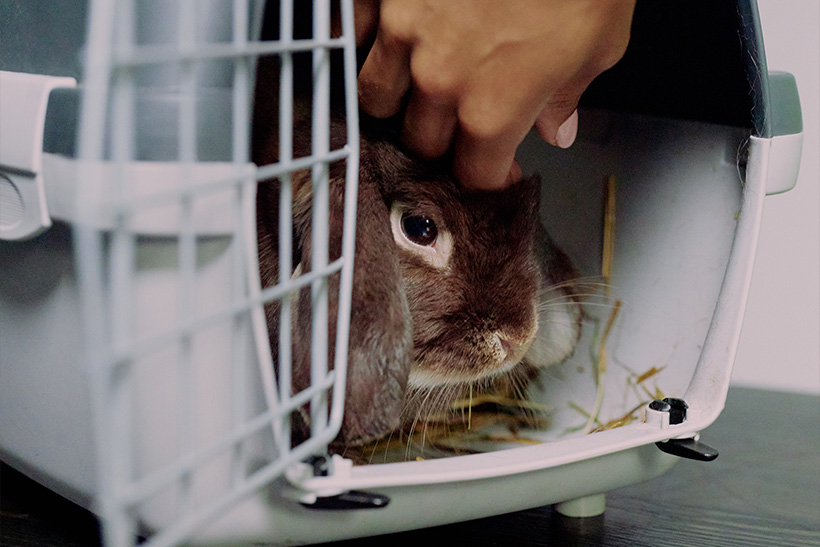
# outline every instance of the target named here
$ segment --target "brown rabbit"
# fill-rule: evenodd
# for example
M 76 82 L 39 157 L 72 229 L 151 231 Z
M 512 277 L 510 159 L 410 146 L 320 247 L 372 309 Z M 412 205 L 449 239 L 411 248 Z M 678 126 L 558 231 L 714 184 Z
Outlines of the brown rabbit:
M 572 353 L 580 333 L 581 307 L 572 281 L 578 276 L 567 257 L 552 242 L 539 220 L 540 179 L 531 177 L 502 192 L 469 192 L 456 183 L 443 163 L 424 163 L 407 158 L 387 139 L 363 143 L 360 184 L 376 184 L 390 213 L 390 226 L 399 262 L 402 282 L 409 304 L 413 338 L 412 361 L 402 422 L 407 423 L 449 410 L 453 400 L 505 386 L 524 387 L 534 369 L 561 362 Z
M 571 282 L 576 274 L 566 257 L 554 246 L 539 222 L 539 180 L 527 179 L 500 193 L 467 192 L 453 180 L 448 161 L 420 162 L 402 154 L 386 124 L 362 118 L 358 209 L 345 411 L 339 442 L 344 445 L 360 444 L 379 437 L 421 414 L 448 407 L 467 388 L 489 388 L 565 358 L 572 352 L 579 333 L 581 310 Z M 254 161 L 261 166 L 278 160 L 279 61 L 275 55 L 259 59 L 254 111 Z M 260 269 L 264 286 L 277 283 L 279 184 L 274 180 L 260 183 L 257 196 Z M 297 158 L 310 154 L 311 53 L 294 53 L 294 153 Z M 303 274 L 309 270 L 311 243 L 311 184 L 309 171 L 293 174 L 294 268 Z M 293 308 L 293 387 L 297 391 L 309 386 L 310 356 L 310 290 L 303 290 Z M 345 168 L 342 162 L 330 165 L 330 261 L 340 257 Z M 293 36 L 311 37 L 310 3 L 295 4 Z M 342 63 L 338 54 L 332 62 L 331 94 L 335 105 L 343 105 L 344 86 L 339 86 Z M 277 354 L 279 303 L 266 306 L 273 353 Z M 278 39 L 279 9 L 267 9 L 263 37 Z M 344 146 L 344 119 L 335 116 L 331 124 L 331 150 Z M 330 278 L 330 318 L 336 317 L 338 275 Z M 331 349 L 336 336 L 334 321 L 328 326 Z
M 364 121 L 362 133 L 356 242 L 345 412 L 340 441 L 343 445 L 359 444 L 387 434 L 405 420 L 413 420 L 418 414 L 446 408 L 470 386 L 481 390 L 537 366 L 548 366 L 572 353 L 580 328 L 581 309 L 568 281 L 576 275 L 566 257 L 552 243 L 539 222 L 539 179 L 529 178 L 502 192 L 471 192 L 456 184 L 444 162 L 420 162 L 403 154 L 388 133 Z M 258 199 L 260 263 L 264 285 L 275 284 L 277 268 L 278 184 L 260 184 Z M 294 174 L 294 261 L 304 274 L 309 265 L 311 208 L 310 173 Z M 303 390 L 309 383 L 310 297 L 305 289 L 294 309 L 294 388 Z M 340 256 L 344 175 L 343 164 L 330 166 L 330 260 Z M 272 341 L 278 338 L 278 305 L 270 305 L 268 312 Z M 338 278 L 331 279 L 331 318 L 335 315 Z M 331 136 L 343 135 L 342 124 L 335 123 Z M 331 342 L 335 335 L 335 325 L 330 325 Z M 296 150 L 308 144 L 295 142 Z

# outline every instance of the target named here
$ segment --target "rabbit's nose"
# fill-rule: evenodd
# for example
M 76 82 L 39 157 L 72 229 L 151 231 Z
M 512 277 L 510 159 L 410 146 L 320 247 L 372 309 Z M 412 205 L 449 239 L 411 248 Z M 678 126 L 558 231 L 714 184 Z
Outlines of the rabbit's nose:
M 493 332 L 493 342 L 495 354 L 500 357 L 500 361 L 511 363 L 515 363 L 520 360 L 529 348 L 534 337 L 531 332 L 524 336 L 519 336 L 515 333 L 507 331 L 500 331 Z
M 499 336 L 499 342 L 505 359 L 511 353 L 512 349 L 512 344 L 508 340 L 504 338 Z
M 499 361 L 505 361 L 514 353 L 513 344 L 505 337 L 499 333 L 493 333 L 492 338 L 492 345 L 494 346 L 496 354 L 499 358 Z

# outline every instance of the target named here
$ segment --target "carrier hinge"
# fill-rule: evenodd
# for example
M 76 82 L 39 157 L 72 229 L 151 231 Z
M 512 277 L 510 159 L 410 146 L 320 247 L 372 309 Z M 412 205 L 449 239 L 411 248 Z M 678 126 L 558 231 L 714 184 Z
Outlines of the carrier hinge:
M 298 490 L 290 492 L 290 496 L 296 499 L 303 506 L 311 509 L 332 510 L 349 510 L 376 509 L 386 507 L 390 500 L 386 495 L 364 491 L 333 488 L 334 475 L 337 470 L 342 476 L 349 472 L 352 465 L 351 461 L 338 456 L 315 455 L 308 458 L 287 472 L 286 476 Z M 317 479 L 322 488 L 306 490 L 300 488 L 300 484 L 304 484 L 308 479 L 315 484 Z M 327 478 L 327 482 L 322 484 L 322 478 Z
M 712 461 L 718 457 L 718 451 L 702 442 L 696 437 L 674 438 L 655 443 L 657 447 L 663 452 L 680 457 L 700 461 Z M 683 399 L 673 398 L 666 398 L 662 400 L 654 400 L 648 405 L 649 411 L 664 418 L 660 422 L 662 426 L 673 426 L 683 423 L 687 417 L 688 404 Z

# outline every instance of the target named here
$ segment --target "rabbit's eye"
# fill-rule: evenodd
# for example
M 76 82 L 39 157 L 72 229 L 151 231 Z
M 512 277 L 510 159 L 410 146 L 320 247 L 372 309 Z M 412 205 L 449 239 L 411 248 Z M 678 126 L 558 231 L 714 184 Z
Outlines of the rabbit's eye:
M 452 235 L 445 224 L 436 222 L 432 217 L 421 214 L 410 205 L 395 202 L 391 205 L 390 218 L 390 228 L 395 242 L 403 256 L 412 255 L 425 261 L 429 266 L 441 270 L 447 270 L 453 248 Z
M 438 235 L 438 230 L 434 221 L 428 217 L 423 215 L 413 215 L 409 213 L 402 214 L 401 222 L 402 230 L 408 239 L 417 245 L 426 246 L 430 246 L 435 242 Z

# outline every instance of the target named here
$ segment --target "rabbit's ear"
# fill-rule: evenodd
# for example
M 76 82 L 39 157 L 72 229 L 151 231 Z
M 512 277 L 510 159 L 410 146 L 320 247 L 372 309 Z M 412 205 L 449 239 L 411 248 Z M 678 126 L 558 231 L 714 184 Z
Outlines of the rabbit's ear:
M 345 411 L 342 435 L 347 444 L 361 443 L 388 433 L 398 426 L 412 360 L 412 322 L 390 224 L 389 211 L 372 173 L 363 170 L 359 184 L 357 222 Z M 341 217 L 331 221 L 339 224 L 337 233 L 341 233 Z
M 372 174 L 362 172 L 358 191 L 356 240 L 349 339 L 347 380 L 344 415 L 340 441 L 347 445 L 361 444 L 390 432 L 398 426 L 411 365 L 412 349 L 412 323 L 390 225 L 389 212 Z M 293 348 L 294 362 L 293 379 L 296 390 L 305 389 L 310 383 L 311 296 L 309 288 L 301 291 L 295 317 Z M 330 261 L 341 257 L 344 193 L 344 170 L 338 165 L 331 167 L 329 232 L 330 236 Z M 304 202 L 297 197 L 294 204 L 294 222 L 301 254 L 301 266 L 304 273 L 309 268 L 311 251 L 309 198 Z M 328 324 L 330 360 L 333 364 L 337 326 L 339 277 L 337 273 L 329 278 L 329 320 Z M 297 190 L 296 195 L 306 195 Z

